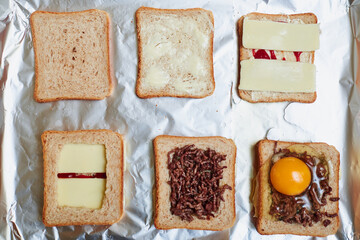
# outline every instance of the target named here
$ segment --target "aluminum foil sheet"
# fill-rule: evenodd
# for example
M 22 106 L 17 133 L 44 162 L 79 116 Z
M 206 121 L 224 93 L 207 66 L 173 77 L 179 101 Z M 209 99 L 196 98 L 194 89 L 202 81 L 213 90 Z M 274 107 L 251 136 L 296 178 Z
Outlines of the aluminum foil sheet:
M 253 172 L 254 145 L 257 141 L 265 138 L 277 140 L 304 141 L 321 141 L 335 146 L 341 154 L 340 209 L 341 225 L 338 232 L 326 239 L 359 239 L 360 227 L 360 94 L 360 79 L 358 70 L 360 48 L 360 0 L 349 2 L 342 0 L 248 0 L 178 1 L 174 0 L 150 1 L 141 0 L 129 1 L 96 0 L 92 1 L 72 1 L 9 0 L 0 2 L 0 49 L 1 57 L 0 80 L 1 147 L 0 170 L 0 238 L 7 239 L 307 239 L 312 238 L 289 235 L 262 236 L 258 234 L 251 219 L 250 189 Z M 125 186 L 125 214 L 121 221 L 111 226 L 73 226 L 45 228 L 42 222 L 43 192 L 43 167 L 40 137 L 44 130 L 76 130 L 81 129 L 109 129 L 123 134 L 126 146 L 124 182 Z M 237 146 L 236 181 L 236 208 L 237 216 L 235 224 L 231 229 L 220 232 L 188 230 L 157 230 L 153 224 L 154 159 L 152 145 L 152 139 L 161 134 L 188 136 L 213 136 L 218 135 L 234 139 Z M 28 17 L 36 10 L 53 11 L 79 11 L 93 8 L 104 10 L 111 15 L 114 50 L 115 88 L 112 96 L 100 101 L 62 101 L 47 103 L 38 103 L 33 100 L 34 82 L 34 52 Z M 317 101 L 312 104 L 290 103 L 264 103 L 252 104 L 240 99 L 236 92 L 238 81 L 238 51 L 236 23 L 241 16 L 254 11 L 266 13 L 292 13 L 312 12 L 317 15 L 320 26 L 320 50 L 316 50 L 315 61 L 317 69 Z M 150 99 L 140 99 L 134 94 L 137 72 L 137 48 L 134 13 L 141 6 L 164 8 L 188 8 L 199 7 L 213 11 L 215 22 L 214 51 L 214 67 L 216 90 L 212 96 L 202 99 L 156 98 Z

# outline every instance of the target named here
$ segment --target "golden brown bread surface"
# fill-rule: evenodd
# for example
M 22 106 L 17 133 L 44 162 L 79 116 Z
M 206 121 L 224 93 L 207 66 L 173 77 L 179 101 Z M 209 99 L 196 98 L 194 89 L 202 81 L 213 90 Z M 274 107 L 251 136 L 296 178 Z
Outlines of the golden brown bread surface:
M 36 11 L 30 15 L 30 21 L 34 48 L 35 64 L 35 82 L 34 97 L 37 102 L 45 102 L 69 99 L 77 99 L 96 100 L 103 99 L 111 94 L 113 88 L 112 77 L 112 65 L 110 53 L 110 19 L 107 13 L 100 10 L 93 9 L 79 12 L 66 12 L 58 13 L 52 12 Z
M 280 149 L 284 149 L 295 144 L 303 144 L 312 147 L 318 152 L 324 155 L 329 164 L 329 185 L 332 189 L 332 194 L 326 198 L 335 197 L 339 197 L 339 176 L 340 156 L 338 151 L 334 147 L 324 143 L 303 143 L 287 142 L 267 140 L 260 140 L 256 146 L 256 160 L 257 168 L 255 194 L 257 194 L 253 201 L 256 215 L 255 219 L 257 231 L 261 234 L 290 234 L 314 236 L 326 236 L 336 233 L 340 223 L 339 216 L 331 219 L 331 224 L 326 227 L 323 225 L 322 221 L 315 223 L 311 227 L 309 226 L 304 227 L 303 225 L 294 223 L 292 224 L 277 220 L 269 213 L 271 204 L 272 202 L 269 175 L 271 164 L 271 159 L 275 152 Z M 339 213 L 338 201 L 334 202 L 327 200 L 327 205 L 321 207 L 320 212 Z
M 155 192 L 155 205 L 154 224 L 157 229 L 167 229 L 180 228 L 219 231 L 230 227 L 234 224 L 236 215 L 235 206 L 235 174 L 236 146 L 232 140 L 221 137 L 183 137 L 163 135 L 156 137 L 153 142 L 154 146 L 155 160 L 155 175 L 156 179 Z M 220 164 L 228 167 L 223 169 L 223 179 L 220 180 L 220 185 L 227 184 L 231 186 L 232 190 L 226 190 L 223 195 L 225 201 L 221 201 L 219 211 L 215 213 L 215 217 L 208 220 L 201 220 L 195 217 L 193 221 L 189 222 L 181 220 L 181 218 L 175 215 L 172 215 L 170 211 L 170 201 L 169 199 L 171 190 L 170 186 L 167 182 L 170 180 L 169 173 L 167 166 L 167 153 L 177 147 L 182 147 L 190 144 L 194 144 L 196 148 L 203 149 L 210 148 L 221 154 L 226 154 L 226 160 Z
M 138 44 L 138 73 L 136 87 L 136 93 L 138 97 L 143 98 L 162 97 L 203 98 L 212 94 L 215 88 L 213 61 L 214 20 L 212 12 L 200 8 L 188 9 L 160 9 L 145 7 L 141 7 L 136 12 L 136 24 Z
M 279 14 L 269 14 L 257 13 L 253 12 L 241 17 L 238 22 L 239 51 L 239 57 L 240 61 L 254 58 L 253 56 L 252 49 L 245 49 L 242 43 L 243 26 L 243 22 L 245 17 L 251 20 L 255 20 L 274 21 L 292 23 L 301 23 L 306 24 L 317 23 L 317 17 L 312 13 L 295 14 L 291 15 Z M 255 103 L 260 102 L 280 102 L 287 101 L 294 102 L 311 103 L 316 100 L 316 92 L 308 93 L 296 93 L 274 92 L 259 91 L 249 90 L 244 90 L 238 89 L 238 92 L 241 98 L 249 102 Z M 274 50 L 274 53 L 277 59 L 281 59 L 285 58 L 287 62 L 288 61 L 295 62 L 296 58 L 293 52 L 286 51 L 282 51 Z M 309 52 L 303 52 L 300 56 L 300 62 L 314 63 L 314 51 Z
M 115 132 L 108 130 L 82 130 L 78 131 L 45 131 L 41 137 L 43 148 L 44 170 L 44 196 L 43 219 L 45 226 L 83 225 L 109 225 L 119 221 L 123 214 L 123 143 L 122 136 Z M 106 151 L 106 182 L 105 195 L 100 209 L 79 208 L 63 206 L 58 206 L 57 201 L 57 183 L 58 165 L 57 165 L 61 150 L 63 145 L 69 143 L 96 144 L 104 144 Z

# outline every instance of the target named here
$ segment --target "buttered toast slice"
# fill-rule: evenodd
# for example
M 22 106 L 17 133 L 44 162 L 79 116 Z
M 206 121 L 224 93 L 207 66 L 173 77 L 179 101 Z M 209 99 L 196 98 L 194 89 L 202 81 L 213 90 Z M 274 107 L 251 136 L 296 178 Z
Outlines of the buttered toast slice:
M 190 9 L 159 9 L 144 7 L 140 7 L 136 13 L 136 21 L 138 45 L 138 74 L 136 86 L 136 93 L 140 98 L 163 97 L 203 98 L 212 94 L 215 88 L 213 65 L 213 48 L 214 26 L 213 14 L 209 11 L 200 8 Z

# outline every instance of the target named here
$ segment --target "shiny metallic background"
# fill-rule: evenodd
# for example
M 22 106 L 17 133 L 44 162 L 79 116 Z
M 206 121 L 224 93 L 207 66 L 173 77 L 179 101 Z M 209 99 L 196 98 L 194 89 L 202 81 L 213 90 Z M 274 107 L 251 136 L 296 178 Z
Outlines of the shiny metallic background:
M 182 1 L 170 0 L 154 1 L 136 0 L 118 1 L 110 0 L 78 1 L 2 0 L 0 4 L 0 51 L 1 55 L 0 80 L 1 87 L 0 98 L 1 129 L 0 188 L 0 238 L 11 239 L 191 239 L 307 239 L 311 238 L 287 235 L 260 236 L 251 221 L 250 184 L 253 173 L 254 144 L 261 139 L 300 141 L 321 141 L 335 146 L 341 154 L 340 205 L 341 226 L 337 234 L 326 239 L 359 239 L 360 223 L 360 106 L 358 60 L 360 42 L 360 1 L 328 0 L 244 0 Z M 45 228 L 41 218 L 43 201 L 42 154 L 40 135 L 44 130 L 72 130 L 108 128 L 123 134 L 126 142 L 125 197 L 125 215 L 120 222 L 111 226 L 76 226 Z M 236 185 L 236 199 L 237 219 L 233 228 L 222 232 L 179 230 L 155 230 L 152 219 L 153 211 L 152 189 L 154 184 L 154 157 L 152 151 L 152 139 L 161 134 L 192 136 L 203 136 L 220 135 L 234 139 L 237 146 Z M 36 10 L 55 11 L 77 11 L 95 8 L 107 11 L 111 15 L 114 50 L 115 88 L 111 97 L 101 101 L 61 101 L 49 103 L 38 103 L 33 100 L 34 80 L 34 55 L 29 20 L 30 14 Z M 253 11 L 268 13 L 292 13 L 312 12 L 317 15 L 320 26 L 320 50 L 316 51 L 315 62 L 317 69 L 317 101 L 312 104 L 290 103 L 253 104 L 240 100 L 236 92 L 238 81 L 238 51 L 236 23 L 241 16 Z M 212 11 L 215 19 L 214 66 L 216 89 L 212 96 L 202 99 L 188 99 L 166 98 L 140 99 L 134 94 L 137 71 L 137 48 L 134 13 L 141 5 L 162 8 L 184 8 L 201 7 Z

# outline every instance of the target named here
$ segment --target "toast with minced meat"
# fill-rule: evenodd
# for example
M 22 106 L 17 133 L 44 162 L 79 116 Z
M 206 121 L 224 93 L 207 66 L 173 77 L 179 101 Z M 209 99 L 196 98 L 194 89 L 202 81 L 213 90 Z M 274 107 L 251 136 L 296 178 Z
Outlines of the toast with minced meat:
M 235 207 L 235 171 L 236 147 L 234 143 L 231 139 L 227 139 L 223 137 L 185 137 L 162 135 L 156 137 L 153 142 L 155 157 L 155 205 L 154 224 L 157 229 L 168 229 L 181 228 L 203 230 L 209 230 L 218 231 L 229 228 L 234 224 L 236 216 Z M 226 155 L 225 161 L 222 161 L 220 166 L 227 166 L 223 169 L 222 178 L 219 182 L 219 186 L 229 185 L 233 190 L 226 189 L 223 194 L 224 201 L 220 201 L 220 207 L 209 220 L 205 219 L 200 219 L 194 216 L 194 220 L 190 222 L 183 220 L 178 216 L 172 214 L 170 210 L 171 206 L 170 200 L 171 188 L 168 182 L 170 179 L 168 165 L 168 153 L 176 148 L 194 144 L 196 148 L 206 150 L 209 148 L 216 151 L 217 153 Z
M 259 13 L 253 12 L 241 17 L 238 22 L 237 27 L 238 27 L 239 47 L 239 57 L 240 61 L 254 58 L 252 52 L 253 49 L 244 48 L 242 41 L 243 28 L 243 24 L 245 17 L 251 20 L 270 21 L 303 24 L 317 24 L 317 17 L 312 13 L 294 14 L 290 15 L 282 14 L 269 14 Z M 311 103 L 316 100 L 316 92 L 280 92 L 264 91 L 246 90 L 238 89 L 238 92 L 241 98 L 247 101 L 252 103 L 263 102 L 280 102 L 287 101 L 294 102 Z M 292 51 L 286 51 L 274 50 L 274 53 L 277 59 L 281 59 L 285 58 L 287 61 L 296 62 L 296 58 Z M 314 55 L 315 51 L 310 51 L 306 52 L 302 52 L 300 56 L 300 62 L 309 63 L 314 63 Z
M 324 143 L 305 143 L 287 142 L 268 140 L 260 140 L 256 146 L 256 170 L 254 192 L 255 196 L 253 200 L 255 215 L 254 214 L 257 231 L 261 234 L 289 234 L 315 236 L 322 237 L 336 233 L 340 223 L 339 214 L 339 202 L 328 200 L 331 198 L 339 198 L 339 175 L 340 157 L 339 153 L 334 147 Z M 329 167 L 329 185 L 332 189 L 332 194 L 326 197 L 328 202 L 325 206 L 321 206 L 320 212 L 327 212 L 332 214 L 337 213 L 336 217 L 329 218 L 326 217 L 321 221 L 315 223 L 311 226 L 308 225 L 304 227 L 301 223 L 288 223 L 278 220 L 269 213 L 272 202 L 270 180 L 269 178 L 272 159 L 273 155 L 280 149 L 284 149 L 295 144 L 299 144 L 309 146 L 319 153 L 323 155 Z M 326 228 L 322 222 L 327 219 L 329 219 L 331 222 Z

